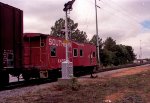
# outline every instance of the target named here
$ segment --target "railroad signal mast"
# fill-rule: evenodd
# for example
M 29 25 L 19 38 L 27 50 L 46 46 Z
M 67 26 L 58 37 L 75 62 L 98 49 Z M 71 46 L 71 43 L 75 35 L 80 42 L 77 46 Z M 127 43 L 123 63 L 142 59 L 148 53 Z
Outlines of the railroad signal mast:
M 68 1 L 68 2 L 64 4 L 64 9 L 63 10 L 65 13 L 65 31 L 64 29 L 65 33 L 65 37 L 66 49 L 66 59 L 63 63 L 62 61 L 62 79 L 71 79 L 73 76 L 73 63 L 69 61 L 68 52 L 68 41 L 69 43 L 68 38 L 68 31 L 69 33 L 68 26 L 68 12 L 72 11 L 72 6 L 75 1 L 76 0 L 71 0 L 73 1 Z

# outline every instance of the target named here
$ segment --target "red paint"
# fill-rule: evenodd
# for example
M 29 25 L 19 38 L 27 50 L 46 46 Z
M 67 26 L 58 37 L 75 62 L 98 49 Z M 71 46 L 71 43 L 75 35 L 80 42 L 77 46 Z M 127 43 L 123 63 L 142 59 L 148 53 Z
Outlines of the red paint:
M 65 59 L 65 46 L 64 39 L 51 36 L 37 33 L 27 33 L 25 34 L 24 35 L 24 64 L 27 69 L 30 69 L 31 67 L 35 67 L 39 69 L 40 70 L 51 70 L 61 68 L 61 64 Z M 76 67 L 83 66 L 81 67 L 96 66 L 96 56 L 94 57 L 92 57 L 93 52 L 97 53 L 96 52 L 96 46 L 90 44 L 84 43 L 80 43 L 69 41 L 69 59 L 72 63 L 73 61 L 73 66 Z M 50 48 L 53 47 L 56 49 L 56 55 L 52 56 L 51 55 Z M 73 50 L 76 48 L 78 52 L 78 56 L 74 57 L 73 54 Z M 80 56 L 80 50 L 82 50 L 82 52 L 83 56 Z
M 20 68 L 18 69 L 22 68 L 22 44 L 23 26 L 23 11 L 14 7 L 10 6 L 6 4 L 4 4 L 0 2 L 0 55 L 0 67 L 3 68 Z

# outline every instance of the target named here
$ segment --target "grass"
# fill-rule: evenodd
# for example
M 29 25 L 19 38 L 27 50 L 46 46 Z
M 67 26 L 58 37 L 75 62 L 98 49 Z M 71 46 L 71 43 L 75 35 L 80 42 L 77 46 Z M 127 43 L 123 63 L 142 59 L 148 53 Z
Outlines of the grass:
M 74 90 L 74 89 L 67 87 L 60 88 L 59 86 L 54 86 L 55 90 L 52 91 L 51 88 L 48 88 L 42 89 L 36 92 L 31 93 L 21 96 L 13 98 L 9 98 L 8 97 L 7 102 L 12 102 L 16 101 L 16 103 L 61 103 L 107 103 L 105 102 L 109 103 L 105 100 L 109 100 L 113 102 L 111 103 L 149 103 L 150 99 L 150 71 L 146 72 L 144 72 L 139 74 L 127 76 L 120 77 L 114 78 L 107 80 L 104 82 L 99 82 L 92 84 L 91 83 L 84 85 L 81 84 L 79 88 Z M 76 89 L 76 84 L 75 87 Z

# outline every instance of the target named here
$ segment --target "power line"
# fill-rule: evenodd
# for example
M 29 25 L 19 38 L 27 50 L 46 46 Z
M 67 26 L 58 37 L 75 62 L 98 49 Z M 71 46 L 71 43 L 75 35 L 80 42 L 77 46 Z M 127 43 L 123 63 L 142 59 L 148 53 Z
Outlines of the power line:
M 123 19 L 130 24 L 135 27 L 136 25 L 137 27 L 137 24 L 133 22 L 131 21 L 133 20 L 129 20 L 128 17 L 124 17 L 123 15 L 115 14 L 110 11 L 106 9 L 101 8 L 103 9 L 101 10 L 107 11 L 104 13 L 108 13 L 108 12 L 113 15 L 110 16 L 113 16 L 117 15 Z
M 109 8 L 111 8 L 112 10 L 114 10 L 114 11 L 118 11 L 119 13 L 117 14 L 119 17 L 121 17 L 133 26 L 135 27 L 136 24 L 136 26 L 140 24 L 138 23 L 139 22 L 132 18 L 131 15 L 128 15 L 127 11 L 126 13 L 123 13 L 123 10 L 121 11 L 120 9 L 117 9 L 113 7 L 113 6 L 109 3 L 108 2 L 105 2 L 101 0 L 101 2 L 99 2 L 99 5 L 100 3 L 103 3 L 104 6 L 107 3 L 107 5 L 109 5 Z M 114 13 L 111 12 L 101 6 L 101 9 L 106 11 L 112 14 L 112 16 L 114 16 Z M 94 5 L 94 2 L 91 1 L 91 0 L 88 0 L 88 2 L 92 3 Z M 119 13 L 122 14 L 122 15 L 119 15 Z M 130 20 L 129 20 L 130 17 Z M 125 15 L 123 16 L 123 15 Z
M 108 13 L 113 14 L 110 16 L 116 16 L 116 14 L 119 18 L 120 17 L 130 24 L 130 25 L 134 27 L 140 24 L 131 17 L 131 16 L 126 13 L 122 12 L 125 10 L 114 8 L 114 6 L 113 5 L 107 2 L 105 2 L 101 1 L 100 3 L 99 1 L 99 4 L 102 3 L 101 6 L 101 12 L 102 14 L 105 10 L 106 12 L 104 13 Z M 84 21 L 83 25 L 85 25 L 85 27 L 82 26 L 82 28 L 85 28 L 87 31 L 87 29 L 89 26 L 88 21 L 89 23 L 89 20 L 92 16 L 92 9 L 89 9 L 90 12 L 86 15 L 85 16 L 85 20 L 81 20 Z M 87 0 L 88 3 L 89 1 L 91 5 L 94 5 L 94 2 L 90 0 Z M 113 10 L 119 12 L 114 15 L 114 13 L 113 13 L 109 10 Z M 105 8 L 102 6 L 107 5 L 105 4 L 109 5 L 109 7 L 110 9 Z M 82 18 L 79 19 L 80 21 L 81 19 Z M 79 17 L 78 15 L 77 17 Z
M 90 20 L 90 18 L 92 18 L 93 15 L 92 15 L 92 11 L 93 9 L 90 9 L 88 10 L 88 13 L 86 13 L 86 15 L 83 16 L 83 13 L 81 14 L 81 12 L 79 12 L 79 10 L 81 11 L 87 10 L 87 8 L 86 7 L 82 6 L 82 8 L 81 7 L 78 7 L 77 11 L 75 11 L 75 12 L 77 16 L 74 18 L 75 21 L 82 21 L 82 26 L 79 27 L 83 30 L 87 30 L 90 27 L 88 26 L 89 24 L 88 24 Z M 91 5 L 91 2 L 89 3 Z M 80 15 L 82 15 L 81 17 Z M 92 2 L 93 3 L 93 2 Z M 80 5 L 79 6 L 80 6 Z M 79 8 L 80 8 L 80 9 Z M 79 10 L 78 9 L 79 9 Z
M 102 1 L 103 4 L 105 5 L 106 2 L 112 10 L 113 9 L 117 11 L 123 15 L 128 17 L 128 18 L 132 19 L 132 22 L 134 22 L 138 24 L 139 24 L 139 21 L 136 20 L 135 17 L 132 16 L 127 13 L 129 12 L 125 12 L 127 11 L 122 7 L 121 7 L 116 3 L 111 0 L 110 1 L 112 2 L 110 3 L 109 1 L 105 0 L 107 2 Z M 115 8 L 114 9 L 113 4 L 117 6 L 114 7 L 119 7 L 120 9 Z
M 125 20 L 134 27 L 140 24 L 136 22 L 132 22 L 135 20 L 131 20 L 133 19 L 129 17 L 129 16 L 122 13 L 117 9 L 112 8 L 111 5 L 107 3 L 109 5 L 109 9 L 110 7 L 112 11 L 113 10 L 118 12 L 120 13 L 115 14 L 116 15 L 118 15 L 120 17 Z M 113 17 L 114 15 L 114 14 L 115 13 L 113 13 L 105 8 L 102 8 L 102 10 L 104 10 L 112 14 Z M 104 1 L 103 4 L 105 4 Z M 120 15 L 121 14 L 123 15 Z M 129 20 L 129 18 L 130 18 L 130 19 Z

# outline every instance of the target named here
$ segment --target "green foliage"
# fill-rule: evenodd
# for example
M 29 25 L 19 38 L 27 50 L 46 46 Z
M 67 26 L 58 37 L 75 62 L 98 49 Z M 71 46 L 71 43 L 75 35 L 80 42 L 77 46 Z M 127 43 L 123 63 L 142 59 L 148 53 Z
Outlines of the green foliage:
M 116 41 L 115 41 L 110 37 L 109 37 L 105 40 L 104 45 L 104 49 L 106 49 L 110 51 L 113 51 L 114 47 L 115 45 L 116 47 Z
M 128 58 L 128 54 L 129 54 L 127 50 L 124 45 L 116 45 L 114 48 L 115 56 L 116 54 L 116 59 L 114 61 L 114 65 L 120 65 L 128 63 L 128 59 L 126 58 Z
M 125 64 L 130 63 L 135 59 L 135 55 L 131 46 L 127 46 L 119 44 L 119 45 L 115 43 L 117 42 L 110 37 L 109 37 L 104 41 L 103 45 L 103 49 L 101 49 L 100 54 L 100 56 L 101 64 L 105 66 L 109 66 L 114 65 L 116 66 Z
M 135 60 L 136 56 L 133 51 L 133 48 L 130 46 L 126 46 L 126 48 L 128 52 L 128 61 L 131 62 L 134 60 Z
M 74 77 L 72 78 L 71 89 L 74 91 L 78 91 L 80 86 L 80 85 L 77 80 L 78 79 Z
M 95 44 L 96 46 L 97 42 L 97 35 L 94 35 L 90 41 L 90 43 Z M 98 37 L 98 42 L 101 49 L 103 45 L 102 40 L 102 39 Z
M 71 40 L 84 43 L 87 42 L 87 38 L 86 40 L 87 37 L 86 32 L 81 31 L 78 29 L 73 32 L 72 33 L 71 35 L 70 33 L 70 38 Z
M 74 21 L 72 19 L 68 18 L 68 23 L 69 35 L 68 36 L 70 40 L 73 40 L 79 42 L 87 42 L 87 37 L 86 32 L 81 31 L 76 27 L 78 27 L 78 23 L 74 23 Z M 65 38 L 64 31 L 63 33 L 62 29 L 65 29 L 65 20 L 62 18 L 60 18 L 60 19 L 56 21 L 54 26 L 51 27 L 51 31 L 50 35 L 54 36 L 59 37 Z
M 101 54 L 100 52 L 100 56 L 101 60 L 100 58 L 102 64 L 105 66 L 108 66 L 109 64 L 109 66 L 113 64 L 113 59 L 115 55 L 114 54 L 112 51 L 108 51 L 107 49 L 102 49 Z
M 71 79 L 65 80 L 60 81 L 59 84 L 58 83 L 55 87 L 56 90 L 60 91 L 65 90 L 78 91 L 80 88 L 80 84 L 77 79 L 76 77 L 72 77 Z
M 61 28 L 62 30 L 65 25 L 65 20 L 62 18 L 60 18 L 60 19 L 56 21 L 54 26 L 51 27 L 51 31 L 50 35 L 58 37 L 64 37 L 62 38 L 66 37 L 62 34 L 61 30 Z

